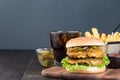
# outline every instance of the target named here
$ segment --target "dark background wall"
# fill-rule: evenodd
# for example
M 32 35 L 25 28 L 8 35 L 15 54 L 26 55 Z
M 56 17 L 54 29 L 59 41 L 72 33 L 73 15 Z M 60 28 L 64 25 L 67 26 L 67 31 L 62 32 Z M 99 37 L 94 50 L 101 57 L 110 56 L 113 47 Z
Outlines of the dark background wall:
M 92 26 L 93 27 L 97 27 L 99 30 L 99 32 L 103 32 L 110 33 L 112 32 L 114 28 L 120 24 L 120 0 L 0 0 L 0 49 L 35 49 L 41 47 L 50 47 L 49 34 L 49 32 L 53 31 L 62 30 L 66 31 L 71 30 L 76 30 L 80 31 L 84 33 L 86 30 L 90 30 Z

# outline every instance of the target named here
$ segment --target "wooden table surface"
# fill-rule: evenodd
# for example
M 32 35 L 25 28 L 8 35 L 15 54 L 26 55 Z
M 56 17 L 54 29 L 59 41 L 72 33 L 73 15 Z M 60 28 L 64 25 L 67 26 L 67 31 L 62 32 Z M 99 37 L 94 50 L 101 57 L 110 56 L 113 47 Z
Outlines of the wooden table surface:
M 46 78 L 42 76 L 41 75 L 41 71 L 46 68 L 44 68 L 40 65 L 37 59 L 37 56 L 35 51 L 33 50 L 0 50 L 0 80 L 55 80 L 57 79 Z
M 38 61 L 36 52 L 33 50 L 0 50 L 0 80 L 62 80 L 60 79 L 46 78 L 41 75 L 41 71 L 44 69 L 47 69 L 43 67 L 39 64 L 39 62 Z M 110 73 L 111 75 L 107 75 L 108 78 L 105 78 L 105 80 L 115 80 L 119 80 L 120 79 L 120 77 L 119 78 L 119 79 L 117 78 L 119 75 L 120 76 L 120 69 L 119 70 L 115 69 L 117 70 L 111 70 L 114 71 Z M 112 78 L 110 79 L 110 76 L 113 75 L 111 76 L 115 75 L 116 77 Z

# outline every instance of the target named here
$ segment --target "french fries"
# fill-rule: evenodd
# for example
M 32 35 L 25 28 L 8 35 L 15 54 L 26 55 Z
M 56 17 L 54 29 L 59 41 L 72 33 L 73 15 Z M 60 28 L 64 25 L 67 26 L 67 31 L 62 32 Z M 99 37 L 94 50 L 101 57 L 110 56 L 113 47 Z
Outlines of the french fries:
M 96 28 L 92 28 L 92 32 L 94 37 L 96 38 L 100 38 L 100 34 L 98 33 L 98 29 Z
M 92 33 L 91 33 L 88 31 L 85 32 L 85 37 L 96 38 L 100 39 L 104 42 L 111 42 L 120 41 L 120 33 L 118 32 L 116 32 L 112 34 L 108 34 L 102 33 L 100 34 L 97 28 L 94 27 L 90 30 L 92 30 Z
M 90 32 L 86 31 L 85 34 L 86 37 L 90 37 L 91 39 L 92 36 Z
M 104 43 L 106 39 L 106 37 L 107 37 L 105 33 L 102 33 L 101 36 L 100 40 L 101 39 Z

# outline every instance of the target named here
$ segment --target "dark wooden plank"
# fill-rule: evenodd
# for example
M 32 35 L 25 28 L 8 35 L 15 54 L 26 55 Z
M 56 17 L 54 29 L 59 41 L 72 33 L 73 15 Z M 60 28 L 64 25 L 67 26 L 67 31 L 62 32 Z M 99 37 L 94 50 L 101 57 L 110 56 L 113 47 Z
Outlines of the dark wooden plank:
M 33 57 L 34 57 L 34 53 L 36 52 L 32 51 L 28 51 L 22 50 L 24 51 L 20 50 L 14 50 L 8 51 L 10 50 L 6 51 L 0 51 L 0 80 L 21 80 L 22 77 L 25 70 L 27 69 L 28 65 Z
M 43 67 L 39 64 L 39 63 L 37 59 L 37 57 L 36 55 L 29 65 L 27 70 L 25 72 L 23 76 L 22 80 L 56 80 L 56 79 L 50 78 L 46 78 L 42 76 L 41 77 L 41 72 L 43 69 L 47 69 Z M 57 79 L 57 80 L 58 80 L 59 79 Z
M 60 67 L 50 67 L 52 68 L 48 68 L 42 71 L 42 75 L 46 77 L 47 77 L 51 78 L 49 77 L 54 78 L 66 79 L 69 80 L 67 79 L 72 79 L 81 80 L 79 79 L 86 80 L 120 80 L 120 69 L 107 69 L 105 72 L 96 74 L 77 74 L 71 73 L 65 70 L 67 69 Z

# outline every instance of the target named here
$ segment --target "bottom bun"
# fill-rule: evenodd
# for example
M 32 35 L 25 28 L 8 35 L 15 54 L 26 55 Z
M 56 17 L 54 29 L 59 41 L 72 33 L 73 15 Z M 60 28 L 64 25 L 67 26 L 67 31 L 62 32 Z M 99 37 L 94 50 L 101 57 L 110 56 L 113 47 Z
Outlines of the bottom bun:
M 72 73 L 101 73 L 105 71 L 106 69 L 105 65 L 104 67 L 100 68 L 96 67 L 89 67 L 85 69 L 79 69 L 81 68 L 77 69 L 73 69 L 71 72 L 70 70 L 66 68 L 66 70 Z

